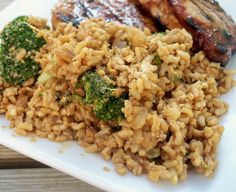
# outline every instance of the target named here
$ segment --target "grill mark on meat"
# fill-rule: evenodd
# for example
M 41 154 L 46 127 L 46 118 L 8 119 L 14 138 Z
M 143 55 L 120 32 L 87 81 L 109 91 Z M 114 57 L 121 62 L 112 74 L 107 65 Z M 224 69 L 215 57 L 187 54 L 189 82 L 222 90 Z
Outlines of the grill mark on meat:
M 176 28 L 180 28 L 182 27 L 178 20 L 175 16 L 172 10 L 169 5 L 168 1 L 166 0 L 138 0 L 140 3 L 144 8 L 145 9 L 150 12 L 153 17 L 157 19 L 160 23 L 170 29 Z
M 203 50 L 206 56 L 213 61 L 220 62 L 224 65 L 228 62 L 232 54 L 236 52 L 236 26 L 232 18 L 228 16 L 215 0 L 137 0 L 60 0 L 60 2 L 53 11 L 54 26 L 59 21 L 72 22 L 77 25 L 87 18 L 98 17 L 102 17 L 108 21 L 116 21 L 124 24 L 142 28 L 145 26 L 151 29 L 153 32 L 157 30 L 155 21 L 158 21 L 169 29 L 178 28 L 184 28 L 193 35 L 194 43 L 194 51 Z M 142 11 L 140 11 L 138 2 L 154 17 L 152 19 Z
M 208 7 L 209 9 L 208 5 L 203 8 L 201 7 L 201 3 L 199 7 L 199 3 L 193 0 L 192 1 L 192 3 L 196 5 L 195 6 L 199 8 L 201 12 L 202 15 L 208 20 L 213 22 L 214 20 L 209 14 L 204 11 L 204 8 Z
M 232 29 L 232 25 L 229 24 L 229 22 L 233 23 L 234 25 L 234 20 L 229 16 L 227 14 L 220 6 L 219 3 L 214 0 L 210 0 L 212 6 L 213 5 L 216 10 L 219 10 L 213 13 L 215 13 L 220 18 L 221 18 L 222 21 L 229 21 L 227 22 L 221 22 L 226 26 L 225 28 L 229 29 L 233 32 L 227 32 L 229 31 L 223 30 L 223 34 L 225 38 L 229 40 L 233 40 L 234 36 L 236 37 L 236 29 L 235 25 Z M 211 8 L 211 6 L 204 1 L 202 1 L 204 5 L 208 7 L 210 10 Z M 233 47 L 233 52 L 235 51 L 236 47 L 234 49 Z M 223 17 L 223 18 L 220 17 L 224 16 Z M 232 33 L 233 33 L 235 34 L 233 35 Z M 226 17 L 228 18 L 225 18 Z
M 214 9 L 213 5 L 218 5 L 211 1 L 181 0 L 168 0 L 172 9 L 176 16 L 184 27 L 192 34 L 195 42 L 200 49 L 204 51 L 208 58 L 214 61 L 220 62 L 225 66 L 235 50 L 236 40 L 236 36 L 229 38 L 232 34 L 236 28 L 235 24 L 229 16 L 225 13 L 223 9 L 215 8 Z M 206 19 L 205 14 L 210 15 L 212 19 L 210 21 Z M 210 5 L 206 6 L 207 1 Z M 227 33 L 227 38 L 225 37 Z
M 201 1 L 191 0 L 192 3 L 196 5 L 197 8 L 201 10 L 201 14 L 205 16 L 205 18 L 206 18 L 212 22 L 217 25 L 219 25 L 218 27 L 220 27 L 224 26 L 224 28 L 226 28 L 226 24 L 221 18 L 220 20 L 220 15 L 219 17 L 217 10 L 216 12 L 212 12 L 212 7 L 214 4 L 211 3 L 212 6 L 209 6 L 210 5 L 208 2 L 208 5 L 205 1 L 199 0 Z M 217 20 L 219 23 L 217 24 L 215 21 L 215 16 L 218 17 Z M 224 12 L 223 8 L 221 11 L 222 12 Z
M 138 4 L 136 0 L 78 0 L 60 0 L 52 12 L 52 18 L 54 27 L 59 21 L 72 22 L 75 26 L 80 24 L 84 20 L 90 18 L 104 18 L 107 22 L 114 21 L 124 24 L 134 26 L 140 28 L 148 27 L 152 32 L 157 31 L 156 21 L 149 15 L 143 11 L 141 12 Z
M 234 22 L 230 16 L 225 12 L 215 0 L 138 0 L 145 8 L 151 12 L 152 16 L 160 20 L 163 25 L 170 29 L 177 27 L 185 28 L 189 32 L 192 34 L 194 42 L 193 50 L 196 51 L 203 50 L 205 54 L 210 60 L 214 61 L 219 62 L 224 66 L 229 60 L 232 54 L 236 52 L 236 26 Z

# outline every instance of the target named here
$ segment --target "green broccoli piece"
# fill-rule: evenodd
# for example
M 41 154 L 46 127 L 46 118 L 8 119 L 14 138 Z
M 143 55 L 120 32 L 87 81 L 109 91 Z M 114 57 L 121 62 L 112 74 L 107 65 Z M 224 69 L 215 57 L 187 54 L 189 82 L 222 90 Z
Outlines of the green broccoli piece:
M 157 54 L 156 54 L 153 59 L 152 62 L 153 66 L 154 65 L 160 66 L 162 63 L 162 61 L 159 55 Z
M 60 107 L 61 106 L 65 106 L 73 102 L 80 102 L 78 103 L 83 104 L 83 101 L 82 97 L 75 93 L 76 94 L 73 94 L 69 92 L 63 95 L 61 93 L 57 92 L 56 93 L 56 97 L 59 102 Z
M 20 16 L 15 19 L 11 22 L 5 27 L 0 35 L 0 76 L 7 82 L 11 84 L 18 85 L 22 85 L 24 82 L 33 77 L 34 78 L 39 75 L 40 68 L 39 64 L 35 62 L 34 58 L 37 51 L 46 43 L 43 37 L 38 37 L 37 33 L 34 31 L 28 22 L 29 17 L 25 16 Z M 25 56 L 19 60 L 16 57 L 19 50 L 25 50 Z
M 24 49 L 28 52 L 29 51 L 38 51 L 45 43 L 45 42 L 44 38 L 36 36 L 38 34 L 34 32 L 28 21 L 29 18 L 26 16 L 19 16 L 7 25 L 3 30 L 0 36 L 1 40 L 1 43 L 4 49 L 4 52 L 7 53 L 11 48 L 18 49 Z
M 97 99 L 104 98 L 108 98 L 112 93 L 112 89 L 113 91 L 115 87 L 109 84 L 95 72 L 91 71 L 87 71 L 89 72 L 84 73 L 80 79 L 80 80 L 79 84 L 82 85 L 86 94 L 85 101 L 86 104 L 90 104 L 94 103 Z
M 179 83 L 181 81 L 182 77 L 180 74 L 175 74 L 170 78 L 173 83 Z
M 102 120 L 107 121 L 117 119 L 118 121 L 123 119 L 124 118 L 124 114 L 122 113 L 121 108 L 124 107 L 124 101 L 126 97 L 126 95 L 122 95 L 122 97 L 118 97 L 110 96 L 109 98 L 105 99 L 100 99 L 95 101 L 94 106 L 94 112 L 96 116 L 97 117 Z
M 166 36 L 166 32 L 164 31 L 160 31 L 162 32 L 155 32 L 152 34 L 157 35 L 159 34 L 164 36 L 165 34 Z
M 20 85 L 32 77 L 34 77 L 38 75 L 39 73 L 40 67 L 32 58 L 28 57 L 22 62 L 20 61 L 16 61 L 12 58 L 6 55 L 5 56 L 1 58 L 0 67 L 1 65 L 1 75 L 5 81 L 12 84 L 16 84 Z
M 123 94 L 119 97 L 118 97 L 114 95 L 114 91 L 116 87 L 108 83 L 94 71 L 89 71 L 85 73 L 84 73 L 80 79 L 79 83 L 83 88 L 85 92 L 85 96 L 84 101 L 85 104 L 92 104 L 94 113 L 97 118 L 105 121 L 116 120 L 118 121 L 124 118 L 124 114 L 122 113 L 121 108 L 124 107 L 124 100 L 127 99 L 127 94 Z
M 166 32 L 164 31 L 160 32 L 159 33 L 159 34 L 164 35 L 166 35 Z

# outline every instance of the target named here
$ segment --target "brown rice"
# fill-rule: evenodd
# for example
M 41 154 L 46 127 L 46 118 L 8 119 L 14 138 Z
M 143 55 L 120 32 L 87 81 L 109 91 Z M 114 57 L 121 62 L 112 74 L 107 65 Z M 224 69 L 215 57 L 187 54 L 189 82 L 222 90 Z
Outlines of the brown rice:
M 187 170 L 192 169 L 211 177 L 217 165 L 216 155 L 217 147 L 224 129 L 218 120 L 228 109 L 227 104 L 220 100 L 217 96 L 228 91 L 233 85 L 232 73 L 221 68 L 218 63 L 210 62 L 202 52 L 194 54 L 190 51 L 193 42 L 191 35 L 183 29 L 176 29 L 162 33 L 152 34 L 147 28 L 143 31 L 135 28 L 112 23 L 107 23 L 101 19 L 92 19 L 83 23 L 77 28 L 69 24 L 61 23 L 52 31 L 41 31 L 47 42 L 38 54 L 37 59 L 42 68 L 42 74 L 50 74 L 49 78 L 44 82 L 40 84 L 30 80 L 21 87 L 11 86 L 0 80 L 2 93 L 0 97 L 1 101 L 0 110 L 11 121 L 11 126 L 18 134 L 25 135 L 35 134 L 40 137 L 44 137 L 54 141 L 76 140 L 88 152 L 99 152 L 105 160 L 111 160 L 115 165 L 117 172 L 121 175 L 127 174 L 127 169 L 137 175 L 146 173 L 151 181 L 168 180 L 175 184 L 187 178 Z M 71 102 L 62 106 L 57 99 L 57 92 L 64 94 L 75 91 L 83 97 L 83 90 L 75 90 L 73 86 L 80 75 L 91 68 L 95 68 L 98 74 L 119 87 L 129 92 L 129 99 L 125 101 L 123 112 L 126 118 L 119 123 L 120 129 L 116 130 L 108 123 L 99 120 L 94 116 L 91 106 L 84 105 L 79 102 Z M 157 54 L 163 62 L 155 66 L 152 61 Z

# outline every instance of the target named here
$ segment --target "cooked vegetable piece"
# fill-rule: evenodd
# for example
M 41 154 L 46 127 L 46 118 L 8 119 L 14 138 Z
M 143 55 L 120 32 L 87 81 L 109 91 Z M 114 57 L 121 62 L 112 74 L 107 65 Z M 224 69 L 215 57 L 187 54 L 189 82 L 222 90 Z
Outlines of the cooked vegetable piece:
M 33 28 L 36 28 L 32 26 L 28 23 L 29 17 L 25 16 L 20 16 L 15 19 L 11 22 L 5 27 L 0 35 L 0 76 L 7 82 L 16 85 L 20 85 L 29 79 L 33 77 L 34 78 L 38 76 L 40 69 L 39 64 L 35 62 L 34 57 L 37 51 L 46 43 L 43 37 L 39 37 L 37 33 Z
M 124 105 L 124 101 L 127 97 L 125 93 L 119 97 L 115 96 L 114 91 L 116 87 L 108 83 L 94 71 L 89 71 L 85 73 L 84 73 L 80 79 L 79 83 L 83 88 L 85 92 L 85 99 L 84 97 L 85 104 L 91 104 L 93 107 L 94 113 L 98 119 L 104 120 L 105 121 L 114 120 L 118 120 L 118 121 L 124 118 L 124 115 L 121 110 Z
M 148 159 L 154 159 L 160 156 L 160 149 L 158 148 L 153 148 L 153 149 L 147 152 L 147 155 Z
M 157 54 L 156 54 L 153 59 L 152 62 L 153 65 L 157 65 L 158 66 L 162 64 L 162 60 L 161 60 L 159 55 Z
M 6 52 L 13 48 L 15 49 L 15 50 L 20 48 L 24 49 L 28 52 L 29 51 L 37 51 L 45 44 L 45 40 L 41 37 L 38 37 L 37 33 L 33 30 L 32 26 L 28 23 L 28 19 L 30 19 L 26 16 L 19 16 L 11 22 L 6 26 L 1 34 L 1 43 L 4 48 Z
M 122 113 L 121 108 L 124 107 L 124 99 L 127 97 L 124 95 L 121 97 L 117 97 L 111 96 L 107 99 L 105 98 L 98 100 L 94 103 L 94 112 L 97 117 L 102 120 L 107 121 L 116 119 L 118 121 L 123 119 L 124 118 L 124 114 Z
M 13 84 L 21 85 L 22 84 L 26 81 L 32 77 L 36 77 L 39 73 L 40 67 L 33 59 L 29 57 L 27 58 L 23 61 L 17 61 L 10 57 L 6 55 L 7 56 L 0 57 L 1 59 L 0 63 L 1 69 L 1 77 L 7 82 Z
M 95 72 L 93 71 L 89 71 L 85 73 L 81 76 L 80 83 L 83 87 L 86 94 L 85 101 L 85 103 L 90 104 L 94 103 L 97 100 L 103 98 L 108 98 L 111 94 L 112 96 L 112 90 L 115 87 L 109 84 Z

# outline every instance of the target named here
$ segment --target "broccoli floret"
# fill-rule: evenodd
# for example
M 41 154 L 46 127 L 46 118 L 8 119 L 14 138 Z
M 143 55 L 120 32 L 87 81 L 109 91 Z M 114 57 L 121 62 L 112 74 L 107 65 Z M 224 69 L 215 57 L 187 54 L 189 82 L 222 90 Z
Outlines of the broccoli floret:
M 15 19 L 6 26 L 3 30 L 0 37 L 1 37 L 1 43 L 4 49 L 5 53 L 9 52 L 10 49 L 13 48 L 16 50 L 22 48 L 20 49 L 24 49 L 28 52 L 29 51 L 38 51 L 45 43 L 45 41 L 43 37 L 38 37 L 36 33 L 33 30 L 28 21 L 29 18 L 26 16 L 20 16 Z
M 22 61 L 17 61 L 6 55 L 2 58 L 1 59 L 1 75 L 6 82 L 13 84 L 18 84 L 18 85 L 22 84 L 29 79 L 38 75 L 40 68 L 39 64 L 36 63 L 32 58 L 28 57 Z
M 121 110 L 124 106 L 124 101 L 127 97 L 126 93 L 118 97 L 114 95 L 114 91 L 116 87 L 108 83 L 94 71 L 89 71 L 85 73 L 84 73 L 80 79 L 79 83 L 83 88 L 85 92 L 85 96 L 84 101 L 85 104 L 92 104 L 94 113 L 97 118 L 105 121 L 116 120 L 120 120 L 124 118 L 124 115 Z
M 34 78 L 39 75 L 40 68 L 39 64 L 35 62 L 34 58 L 37 51 L 46 43 L 43 37 L 38 37 L 37 32 L 34 31 L 28 21 L 29 18 L 26 16 L 20 16 L 15 19 L 11 22 L 5 27 L 0 35 L 0 76 L 7 82 L 16 85 L 20 85 L 29 79 L 33 77 Z M 17 56 L 21 50 L 23 52 L 23 56 L 19 59 Z
M 154 65 L 160 66 L 162 63 L 162 61 L 159 55 L 157 54 L 156 54 L 153 59 L 152 62 L 153 66 Z
M 97 117 L 102 120 L 107 121 L 117 119 L 118 121 L 124 118 L 124 114 L 122 113 L 121 108 L 124 107 L 124 100 L 126 96 L 126 95 L 121 96 L 123 97 L 118 97 L 110 96 L 109 98 L 105 99 L 100 99 L 95 101 L 94 106 L 94 112 L 96 116 Z
M 112 93 L 112 91 L 115 87 L 109 84 L 95 72 L 91 71 L 87 71 L 89 72 L 84 73 L 80 79 L 80 83 L 83 87 L 84 90 L 86 94 L 85 101 L 86 104 L 91 104 L 95 102 L 96 100 L 104 97 L 105 98 L 109 97 Z
M 65 93 L 64 95 L 59 92 L 56 92 L 56 98 L 59 103 L 60 106 L 65 106 L 73 102 L 78 102 L 82 104 L 83 102 L 83 101 L 82 97 L 75 93 L 73 94 L 69 92 Z
M 182 77 L 180 74 L 175 74 L 171 77 L 170 78 L 173 83 L 179 83 L 181 81 Z

